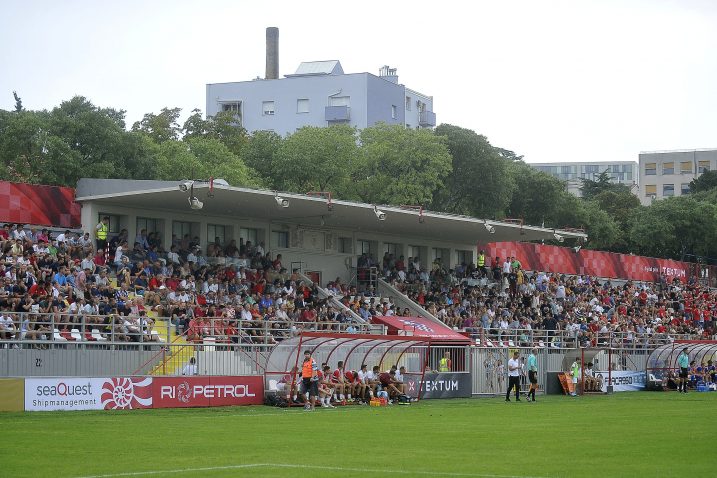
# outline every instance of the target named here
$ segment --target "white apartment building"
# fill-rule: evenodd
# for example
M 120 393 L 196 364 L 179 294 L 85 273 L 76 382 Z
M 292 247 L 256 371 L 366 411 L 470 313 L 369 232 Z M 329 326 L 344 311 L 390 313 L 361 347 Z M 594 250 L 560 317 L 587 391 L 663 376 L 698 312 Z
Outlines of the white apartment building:
M 535 163 L 529 164 L 531 167 L 551 175 L 565 182 L 567 191 L 579 197 L 581 196 L 582 179 L 596 180 L 604 171 L 610 176 L 611 182 L 619 184 L 624 184 L 632 188 L 633 192 L 637 189 L 638 180 L 637 163 L 633 161 L 614 161 L 612 162 L 563 162 Z
M 717 169 L 717 148 L 711 149 L 699 149 L 644 152 L 639 153 L 639 197 L 642 205 L 649 205 L 652 201 L 663 198 L 684 195 L 690 193 L 689 183 L 703 172 Z

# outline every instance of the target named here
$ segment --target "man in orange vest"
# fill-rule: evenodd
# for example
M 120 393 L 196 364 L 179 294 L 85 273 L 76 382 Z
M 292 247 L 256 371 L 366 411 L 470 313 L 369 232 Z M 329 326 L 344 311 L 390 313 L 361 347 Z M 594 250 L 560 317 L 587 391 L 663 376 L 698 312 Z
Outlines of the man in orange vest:
M 302 378 L 301 391 L 305 398 L 305 410 L 312 411 L 315 409 L 315 402 L 319 394 L 318 387 L 318 366 L 315 361 L 311 356 L 311 351 L 307 349 L 304 352 L 304 360 L 302 364 Z

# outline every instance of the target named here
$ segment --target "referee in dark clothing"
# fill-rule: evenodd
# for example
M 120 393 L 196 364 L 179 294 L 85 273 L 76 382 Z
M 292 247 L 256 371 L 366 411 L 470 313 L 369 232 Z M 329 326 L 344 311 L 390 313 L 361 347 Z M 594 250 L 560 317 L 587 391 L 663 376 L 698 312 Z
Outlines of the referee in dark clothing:
M 520 391 L 520 373 L 522 365 L 519 359 L 519 352 L 515 351 L 512 358 L 508 361 L 508 371 L 509 379 L 508 388 L 506 392 L 506 396 L 505 401 L 510 403 L 510 394 L 512 389 L 515 388 L 515 395 L 516 401 L 520 401 L 519 395 Z

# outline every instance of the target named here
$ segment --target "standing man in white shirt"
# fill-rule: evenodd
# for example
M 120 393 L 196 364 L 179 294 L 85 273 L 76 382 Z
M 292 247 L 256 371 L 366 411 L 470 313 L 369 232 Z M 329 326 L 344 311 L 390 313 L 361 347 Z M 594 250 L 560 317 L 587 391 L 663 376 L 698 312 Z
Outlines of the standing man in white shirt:
M 519 397 L 520 389 L 520 374 L 522 365 L 519 359 L 519 352 L 515 351 L 512 358 L 508 362 L 508 370 L 509 382 L 505 400 L 506 402 L 510 402 L 510 394 L 514 387 L 515 389 L 515 395 L 516 401 L 521 401 Z
M 188 376 L 197 375 L 198 373 L 198 368 L 196 364 L 196 360 L 195 357 L 190 357 L 190 359 L 188 363 L 184 366 L 182 371 L 182 375 L 190 375 Z

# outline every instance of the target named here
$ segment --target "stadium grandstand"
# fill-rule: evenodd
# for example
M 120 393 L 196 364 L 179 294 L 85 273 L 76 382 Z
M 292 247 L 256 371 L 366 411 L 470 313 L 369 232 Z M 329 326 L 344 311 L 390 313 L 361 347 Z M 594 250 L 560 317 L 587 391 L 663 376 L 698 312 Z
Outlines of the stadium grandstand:
M 417 335 L 428 329 L 439 351 L 426 354 L 428 371 L 439 371 L 444 352 L 460 365 L 462 373 L 473 369 L 472 395 L 491 393 L 501 386 L 508 350 L 539 348 L 549 369 L 558 372 L 568 351 L 583 348 L 616 350 L 615 354 L 601 356 L 603 370 L 644 370 L 649 351 L 680 341 L 713 338 L 717 294 L 689 278 L 643 283 L 525 269 L 516 257 L 485 257 L 476 245 L 496 241 L 587 240 L 583 231 L 547 229 L 525 225 L 518 221 L 494 221 L 430 212 L 418 207 L 388 207 L 340 201 L 323 192 L 300 195 L 231 187 L 218 180 L 173 182 L 82 179 L 74 197 L 54 204 L 54 214 L 37 214 L 32 205 L 26 213 L 45 224 L 20 223 L 14 210 L 0 232 L 2 288 L 0 295 L 0 344 L 6 357 L 3 376 L 170 376 L 186 374 L 214 375 L 263 375 L 272 349 L 285 343 L 301 343 L 302 334 L 326 333 L 328 337 L 396 334 Z M 476 353 L 467 353 L 464 343 L 439 338 L 434 330 L 444 326 L 469 342 Z M 385 318 L 400 318 L 408 326 L 396 331 Z M 267 381 L 267 390 L 275 390 L 276 380 Z

